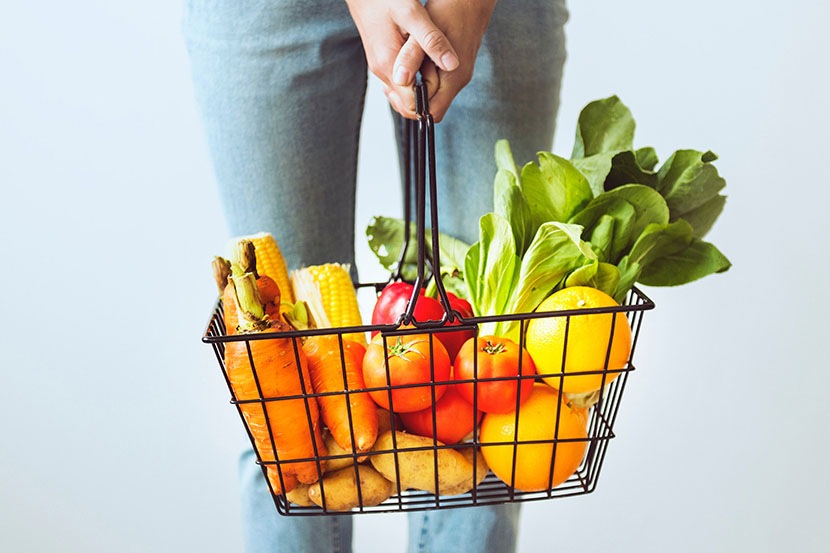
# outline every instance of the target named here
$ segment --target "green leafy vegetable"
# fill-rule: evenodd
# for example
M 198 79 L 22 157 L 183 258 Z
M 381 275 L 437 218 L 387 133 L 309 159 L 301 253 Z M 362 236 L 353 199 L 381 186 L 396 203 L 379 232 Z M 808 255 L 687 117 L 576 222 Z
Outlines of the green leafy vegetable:
M 596 198 L 583 210 L 573 216 L 568 222 L 583 226 L 585 230 L 584 236 L 590 240 L 592 245 L 599 248 L 605 255 L 597 254 L 601 260 L 615 262 L 621 257 L 624 250 L 636 237 L 632 237 L 632 231 L 636 217 L 636 211 L 633 205 L 625 199 L 611 195 L 602 194 Z M 605 217 L 614 219 L 613 234 L 609 248 L 601 241 L 594 243 L 596 228 Z
M 370 221 L 366 231 L 370 248 L 377 257 L 380 263 L 388 270 L 393 270 L 399 258 L 404 238 L 404 221 L 400 219 L 377 216 Z M 467 251 L 469 246 L 463 242 L 448 235 L 439 232 L 439 251 L 442 272 L 450 273 L 463 270 Z M 410 239 L 404 261 L 404 273 L 407 278 L 414 276 L 417 262 L 417 239 L 415 222 L 410 222 Z M 426 228 L 425 237 L 425 254 L 428 259 L 432 257 L 431 230 Z
M 722 211 L 726 202 L 726 196 L 722 195 L 716 195 L 705 203 L 694 209 L 683 214 L 682 219 L 687 221 L 694 228 L 694 236 L 697 238 L 703 238 L 709 231 L 712 227 Z
M 668 158 L 658 172 L 657 177 L 657 189 L 665 198 L 671 212 L 671 221 L 682 217 L 709 202 L 725 187 L 725 181 L 719 174 L 712 162 L 717 159 L 716 155 L 709 151 L 704 153 L 694 150 L 679 150 Z M 703 218 L 702 223 L 707 223 L 713 214 L 715 218 L 719 215 L 720 211 L 715 212 L 719 204 L 722 209 L 722 204 L 717 202 L 709 206 L 708 216 Z M 698 235 L 704 235 L 705 231 Z
M 520 261 L 516 253 L 514 236 L 509 223 L 505 218 L 494 213 L 488 213 L 480 218 L 480 240 L 469 248 L 466 255 L 464 272 L 470 299 L 475 301 L 473 308 L 477 315 L 484 315 L 505 312 Z
M 724 208 L 726 197 L 720 193 L 726 184 L 714 165 L 716 154 L 687 149 L 675 151 L 657 171 L 659 159 L 653 147 L 633 148 L 635 123 L 629 109 L 615 96 L 589 103 L 579 115 L 571 161 L 549 152 L 539 152 L 537 162 L 528 162 L 519 170 L 507 140 L 497 141 L 494 151 L 497 168 L 493 192 L 493 211 L 480 218 L 479 240 L 471 246 L 442 234 L 440 238 L 441 271 L 448 289 L 467 296 L 477 316 L 532 312 L 552 292 L 564 286 L 590 286 L 603 290 L 622 303 L 635 282 L 657 286 L 674 286 L 729 269 L 730 261 L 713 245 L 702 240 Z M 398 259 L 403 238 L 403 221 L 377 216 L 367 228 L 370 246 L 385 267 L 392 268 Z M 484 324 L 479 332 L 517 339 L 518 323 Z M 411 271 L 415 262 L 415 225 L 403 268 Z
M 596 260 L 594 260 L 589 263 L 573 271 L 565 280 L 564 287 L 579 286 L 588 286 L 596 288 L 603 291 L 612 297 L 615 293 L 621 278 L 621 274 L 618 268 L 614 265 Z
M 573 213 L 579 210 L 589 202 L 593 195 L 587 179 L 567 160 L 551 153 L 541 152 L 538 154 L 539 164 L 530 162 L 523 167 L 520 182 L 520 187 L 526 198 L 532 214 L 534 225 L 537 228 L 546 221 L 567 221 Z
M 521 313 L 533 311 L 561 282 L 569 272 L 595 258 L 593 252 L 579 237 L 582 230 L 579 226 L 553 222 L 549 222 L 542 225 L 537 232 L 530 246 L 522 259 L 518 272 L 518 277 L 512 288 L 509 300 L 504 311 L 490 311 L 485 314 Z M 518 322 L 504 322 L 481 330 L 481 334 L 494 334 L 517 340 Z M 485 297 L 483 303 L 492 305 L 496 302 L 487 302 Z M 493 294 L 492 287 L 487 293 Z
M 594 196 L 598 196 L 604 192 L 605 181 L 611 169 L 613 157 L 617 154 L 616 150 L 611 152 L 605 152 L 582 158 L 576 158 L 571 160 L 572 165 L 585 176 L 588 182 Z
M 636 153 L 630 150 L 620 152 L 614 155 L 609 172 L 604 182 L 604 190 L 610 190 L 628 184 L 643 184 L 655 189 L 657 182 L 657 175 L 654 171 L 645 168 L 641 165 Z M 656 164 L 657 159 L 653 149 L 649 148 L 654 156 L 653 160 Z M 652 160 L 647 156 L 646 160 L 649 164 Z
M 512 174 L 516 180 L 517 184 L 520 175 L 514 160 L 508 140 L 502 139 L 496 142 L 495 149 L 495 160 L 498 168 Z
M 629 109 L 615 95 L 608 98 L 589 103 L 581 112 L 578 120 L 572 158 L 581 158 L 604 152 L 623 150 L 628 150 L 632 148 L 635 125 L 633 117 Z
M 494 212 L 506 219 L 509 223 L 515 238 L 517 255 L 522 256 L 532 241 L 535 230 L 531 210 L 523 193 L 515 183 L 513 175 L 504 170 L 499 169 L 495 182 L 506 181 L 503 185 L 496 187 L 500 192 L 495 199 Z
M 688 283 L 710 274 L 723 272 L 729 269 L 731 265 L 729 261 L 713 244 L 695 239 L 685 249 L 679 252 L 655 259 L 651 264 L 644 268 L 638 280 L 646 285 L 655 286 L 674 286 Z

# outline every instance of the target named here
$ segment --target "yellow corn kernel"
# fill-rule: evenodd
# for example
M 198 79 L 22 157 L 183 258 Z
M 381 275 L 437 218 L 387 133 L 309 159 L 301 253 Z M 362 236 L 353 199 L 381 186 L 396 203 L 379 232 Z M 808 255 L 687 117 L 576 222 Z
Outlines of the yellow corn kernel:
M 289 309 L 285 304 L 289 303 L 293 304 L 295 300 L 290 283 L 285 261 L 274 237 L 269 233 L 262 232 L 251 236 L 241 237 L 251 240 L 255 247 L 257 271 L 260 275 L 268 276 L 276 282 L 280 290 L 282 305 L 280 309 L 281 313 Z
M 292 279 L 298 298 L 307 302 L 319 327 L 331 327 L 360 326 L 362 323 L 356 293 L 349 272 L 350 265 L 346 264 L 329 263 L 323 265 L 311 266 L 292 273 Z M 359 333 L 344 335 L 344 337 L 365 345 L 365 336 Z M 324 314 L 320 312 L 316 305 L 318 300 Z M 319 300 L 312 297 L 319 293 Z

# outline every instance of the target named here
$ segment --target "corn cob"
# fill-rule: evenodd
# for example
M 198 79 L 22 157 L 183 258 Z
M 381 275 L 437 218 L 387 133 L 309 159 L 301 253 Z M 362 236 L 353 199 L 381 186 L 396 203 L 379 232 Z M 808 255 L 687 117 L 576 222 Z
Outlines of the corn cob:
M 281 313 L 291 308 L 285 304 L 294 304 L 294 298 L 285 262 L 275 239 L 270 233 L 261 232 L 257 234 L 234 239 L 235 243 L 244 238 L 251 240 L 255 247 L 256 257 L 256 266 L 259 274 L 271 277 L 277 284 L 280 290 L 283 305 L 280 309 Z
M 329 263 L 327 264 L 307 267 L 299 270 L 292 271 L 292 283 L 297 300 L 306 301 L 318 328 L 326 328 L 362 325 L 356 294 L 349 273 L 350 266 L 346 264 Z M 344 337 L 362 344 L 366 343 L 364 334 L 346 334 Z

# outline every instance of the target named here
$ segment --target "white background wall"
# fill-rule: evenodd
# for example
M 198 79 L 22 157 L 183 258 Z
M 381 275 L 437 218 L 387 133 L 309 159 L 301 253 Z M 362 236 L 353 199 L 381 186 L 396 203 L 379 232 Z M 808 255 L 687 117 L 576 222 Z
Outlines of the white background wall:
M 246 439 L 210 349 L 198 341 L 215 296 L 208 261 L 224 247 L 225 232 L 192 96 L 187 61 L 179 31 L 180 3 L 168 1 L 120 2 L 81 0 L 73 2 L 17 2 L 0 11 L 0 260 L 0 385 L 0 550 L 22 552 L 228 552 L 241 550 L 235 462 Z M 827 458 L 828 314 L 828 127 L 828 3 L 815 1 L 751 2 L 703 0 L 695 2 L 573 0 L 556 152 L 569 154 L 577 112 L 587 101 L 617 92 L 631 108 L 638 123 L 637 146 L 654 145 L 663 159 L 678 147 L 710 148 L 722 156 L 717 166 L 728 181 L 728 208 L 710 237 L 735 263 L 731 271 L 679 289 L 651 289 L 658 308 L 646 316 L 638 350 L 638 371 L 632 375 L 597 492 L 586 497 L 526 505 L 521 523 L 520 551 L 822 551 L 829 543 Z M 399 202 L 389 117 L 374 80 L 367 105 L 360 162 L 358 228 L 359 264 L 365 278 L 380 274 L 360 236 L 372 214 L 397 214 Z M 404 516 L 356 518 L 355 551 L 389 553 L 403 550 Z

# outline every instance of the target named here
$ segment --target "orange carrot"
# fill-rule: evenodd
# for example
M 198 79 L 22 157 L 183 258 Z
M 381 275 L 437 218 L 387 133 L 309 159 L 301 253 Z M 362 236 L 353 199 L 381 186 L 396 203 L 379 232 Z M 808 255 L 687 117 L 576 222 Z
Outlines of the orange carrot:
M 238 318 L 234 299 L 234 290 L 228 279 L 233 273 L 242 274 L 247 271 L 256 274 L 255 256 L 252 263 L 244 259 L 245 267 L 237 265 L 233 266 L 227 259 L 216 256 L 212 264 L 215 279 L 223 301 L 223 317 L 227 335 L 237 334 Z M 275 320 L 280 320 L 279 310 L 281 297 L 279 288 L 274 280 L 267 276 L 257 276 L 257 288 L 265 308 L 265 313 Z
M 349 390 L 356 390 L 365 388 L 362 370 L 362 346 L 347 339 L 343 339 L 344 362 L 341 357 L 338 337 L 330 335 L 310 336 L 303 345 L 308 361 L 312 384 L 316 393 L 341 392 L 345 391 L 343 368 L 345 363 L 345 375 Z M 352 428 L 358 452 L 365 452 L 371 449 L 377 437 L 378 427 L 377 406 L 367 392 L 353 394 L 337 394 L 318 397 L 322 418 L 338 445 L 348 451 L 352 451 L 352 441 L 349 423 L 349 408 L 351 414 Z
M 315 483 L 320 477 L 316 461 L 292 462 L 287 461 L 327 455 L 322 435 L 317 402 L 314 398 L 303 398 L 267 401 L 261 400 L 312 393 L 313 390 L 305 356 L 298 340 L 289 337 L 226 343 L 225 351 L 225 366 L 236 400 L 260 400 L 256 402 L 239 404 L 262 461 L 274 461 L 276 452 L 288 492 L 294 479 L 284 477 L 291 474 L 302 483 Z M 279 332 L 291 329 L 287 324 L 265 317 L 253 274 L 230 277 L 231 285 L 235 291 L 234 298 L 237 311 L 240 316 L 239 334 L 255 334 L 259 332 Z M 281 491 L 275 465 L 268 465 L 271 484 L 277 492 Z M 256 371 L 252 369 L 246 344 L 250 344 L 250 354 Z

